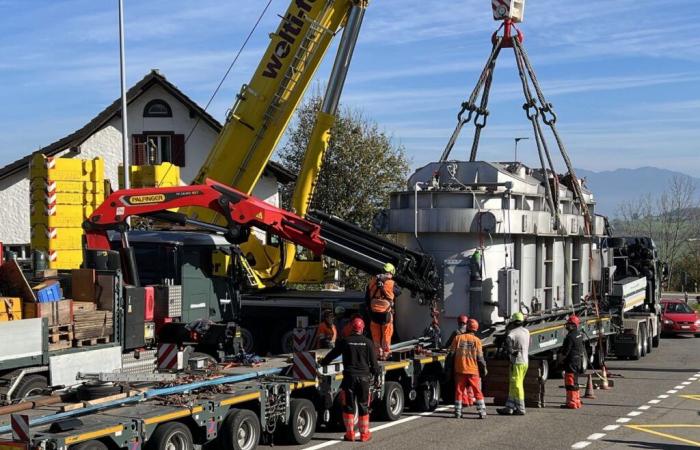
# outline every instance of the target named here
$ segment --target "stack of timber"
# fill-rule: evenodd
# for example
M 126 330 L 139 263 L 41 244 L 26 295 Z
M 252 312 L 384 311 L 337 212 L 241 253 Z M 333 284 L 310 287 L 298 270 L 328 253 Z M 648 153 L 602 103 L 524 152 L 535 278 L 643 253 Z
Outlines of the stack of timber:
M 73 327 L 74 333 L 74 338 L 73 343 L 75 347 L 79 347 L 110 342 L 113 331 L 113 313 L 110 311 L 103 311 L 94 309 L 95 303 L 90 303 L 82 302 L 81 309 L 74 312 L 74 323 Z M 87 306 L 92 304 L 92 308 Z
M 483 379 L 483 389 L 485 397 L 494 397 L 494 405 L 504 405 L 508 397 L 509 383 L 509 362 L 505 360 L 488 360 L 488 376 Z M 525 397 L 526 407 L 537 408 L 541 408 L 545 407 L 545 383 L 542 377 L 545 362 L 538 360 L 530 360 L 524 383 Z

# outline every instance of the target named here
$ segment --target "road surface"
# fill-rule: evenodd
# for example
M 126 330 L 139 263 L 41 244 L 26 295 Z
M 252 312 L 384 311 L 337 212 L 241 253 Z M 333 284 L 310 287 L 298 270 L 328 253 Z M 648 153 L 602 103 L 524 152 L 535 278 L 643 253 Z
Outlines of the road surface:
M 609 372 L 620 377 L 614 377 L 615 387 L 608 391 L 595 390 L 596 399 L 584 399 L 584 407 L 579 410 L 563 410 L 559 408 L 565 397 L 561 378 L 547 381 L 547 407 L 540 409 L 529 409 L 525 417 L 504 417 L 496 415 L 494 406 L 486 403 L 490 416 L 485 420 L 479 420 L 474 413 L 461 420 L 452 418 L 452 409 L 445 404 L 435 412 L 423 415 L 407 412 L 403 418 L 393 423 L 372 422 L 373 438 L 369 444 L 352 444 L 339 441 L 343 433 L 318 432 L 310 444 L 298 447 L 284 447 L 314 449 L 327 448 L 340 449 L 354 447 L 406 450 L 413 449 L 485 448 L 492 449 L 567 449 L 571 448 L 604 449 L 662 449 L 677 450 L 700 447 L 700 338 L 678 337 L 663 339 L 660 347 L 639 361 L 608 361 Z

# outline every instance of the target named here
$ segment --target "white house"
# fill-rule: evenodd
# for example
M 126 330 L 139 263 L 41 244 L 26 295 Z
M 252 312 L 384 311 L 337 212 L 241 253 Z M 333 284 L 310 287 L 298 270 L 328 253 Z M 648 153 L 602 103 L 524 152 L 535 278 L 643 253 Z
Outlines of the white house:
M 157 164 L 167 161 L 180 166 L 181 182 L 188 183 L 193 179 L 213 145 L 222 125 L 154 69 L 127 92 L 128 131 L 130 135 L 132 164 Z M 76 157 L 87 159 L 99 157 L 105 161 L 105 175 L 110 181 L 114 189 L 118 188 L 118 167 L 122 159 L 121 104 L 118 99 L 82 128 L 67 136 L 31 154 L 0 168 L 0 203 L 3 213 L 3 219 L 0 223 L 0 241 L 21 256 L 25 255 L 30 241 L 30 220 L 29 163 L 36 152 L 49 156 Z M 253 194 L 275 205 L 279 205 L 278 183 L 290 183 L 296 176 L 277 163 L 270 161 Z

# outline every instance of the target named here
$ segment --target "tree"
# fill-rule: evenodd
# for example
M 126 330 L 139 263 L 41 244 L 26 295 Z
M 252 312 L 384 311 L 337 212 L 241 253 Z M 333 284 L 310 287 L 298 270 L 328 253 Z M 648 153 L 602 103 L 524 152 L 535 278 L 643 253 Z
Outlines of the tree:
M 379 128 L 377 123 L 369 119 L 359 110 L 341 108 L 331 134 L 330 142 L 316 186 L 311 208 L 330 213 L 369 230 L 374 216 L 388 205 L 389 193 L 404 188 L 409 168 L 409 163 L 402 146 L 393 144 L 391 138 Z M 318 111 L 322 102 L 321 96 L 315 95 L 309 100 L 305 101 L 299 109 L 295 121 L 288 134 L 288 140 L 279 153 L 280 162 L 295 173 L 299 173 Z M 282 203 L 288 209 L 295 186 L 282 187 Z M 358 280 L 347 283 L 357 287 Z
M 681 275 L 688 270 L 687 259 L 692 256 L 692 248 L 689 244 L 689 240 L 697 237 L 700 230 L 698 226 L 698 219 L 700 215 L 698 211 L 697 187 L 694 181 L 689 177 L 676 176 L 671 181 L 666 190 L 655 196 L 648 194 L 633 203 L 621 205 L 619 218 L 614 222 L 614 227 L 618 230 L 618 234 L 649 236 L 655 241 L 661 258 L 667 262 L 669 267 L 670 287 L 674 289 L 681 289 Z

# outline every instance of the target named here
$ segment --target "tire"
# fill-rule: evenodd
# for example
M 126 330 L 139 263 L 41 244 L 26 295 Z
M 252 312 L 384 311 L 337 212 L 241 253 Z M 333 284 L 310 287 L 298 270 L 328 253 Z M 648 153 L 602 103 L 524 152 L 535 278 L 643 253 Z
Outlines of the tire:
M 283 334 L 280 338 L 279 344 L 282 354 L 294 353 L 293 342 L 293 330 L 289 330 Z
M 639 339 L 642 347 L 641 350 L 641 357 L 645 357 L 647 355 L 648 351 L 648 342 L 647 337 L 646 324 L 644 324 L 640 325 L 638 340 Z
M 433 411 L 438 407 L 441 396 L 441 387 L 439 381 L 435 379 L 428 379 L 418 388 L 416 399 L 414 403 L 417 410 L 423 412 Z
M 652 337 L 652 347 L 657 348 L 659 347 L 662 333 L 661 333 L 660 329 L 657 334 L 657 335 Z M 662 325 L 659 325 L 659 329 L 660 327 Z
M 650 354 L 653 350 L 653 339 L 652 335 L 653 331 L 653 326 L 649 323 L 646 330 L 647 338 L 647 346 L 646 344 L 647 350 L 647 354 Z
M 309 442 L 312 438 L 316 429 L 317 419 L 316 411 L 312 402 L 306 399 L 291 399 L 290 404 L 290 413 L 289 424 L 284 427 L 285 436 L 288 443 L 295 445 L 303 445 Z
M 384 396 L 379 400 L 378 411 L 378 415 L 383 419 L 389 421 L 395 421 L 400 418 L 404 408 L 405 401 L 403 388 L 398 382 L 389 381 L 384 384 Z
M 224 421 L 219 436 L 222 450 L 251 450 L 256 448 L 260 439 L 261 431 L 260 423 L 258 418 L 252 411 L 244 409 L 232 409 Z
M 192 434 L 189 428 L 185 425 L 179 422 L 169 422 L 159 425 L 149 440 L 147 444 L 149 450 L 192 450 L 194 446 Z
M 124 390 L 123 386 L 111 384 L 95 384 L 87 383 L 78 387 L 76 392 L 78 400 L 85 401 L 94 400 L 122 393 Z
M 45 376 L 36 374 L 31 374 L 22 378 L 22 379 L 17 385 L 12 395 L 13 401 L 23 399 L 43 393 L 48 387 L 48 381 Z
M 88 441 L 82 442 L 75 445 L 69 447 L 70 450 L 108 450 L 107 445 L 100 441 L 96 440 L 90 440 Z
M 696 338 L 700 338 L 700 333 L 697 333 L 693 336 Z
M 604 366 L 607 358 L 608 348 L 607 338 L 603 338 L 602 348 L 598 348 L 594 355 L 592 364 L 594 369 L 599 370 Z
M 242 342 L 243 350 L 247 353 L 253 353 L 256 344 L 254 335 L 251 331 L 245 328 L 241 327 L 240 331 Z
M 640 339 L 640 335 L 638 334 L 636 335 L 635 348 L 633 354 L 629 356 L 629 359 L 634 360 L 638 360 L 641 358 L 643 345 Z

